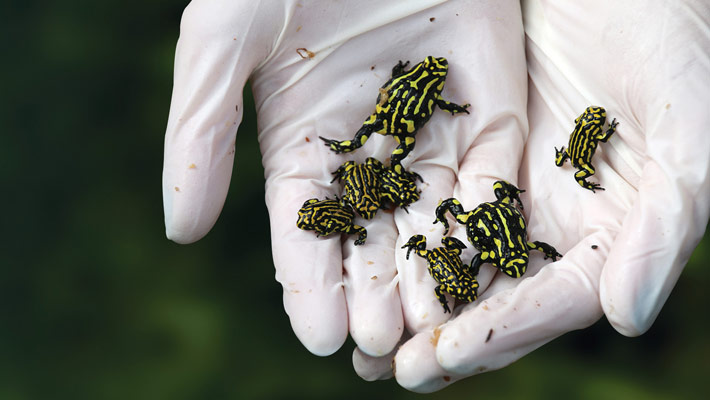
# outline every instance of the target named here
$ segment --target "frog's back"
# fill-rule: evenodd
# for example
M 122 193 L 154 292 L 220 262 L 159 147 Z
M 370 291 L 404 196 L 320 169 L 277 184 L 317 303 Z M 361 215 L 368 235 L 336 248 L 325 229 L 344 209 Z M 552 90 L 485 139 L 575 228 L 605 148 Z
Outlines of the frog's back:
M 469 238 L 477 249 L 483 252 L 495 251 L 497 253 L 506 253 L 516 248 L 527 249 L 527 239 L 526 224 L 524 218 L 519 210 L 511 204 L 498 201 L 480 204 L 473 212 L 471 228 L 472 234 Z

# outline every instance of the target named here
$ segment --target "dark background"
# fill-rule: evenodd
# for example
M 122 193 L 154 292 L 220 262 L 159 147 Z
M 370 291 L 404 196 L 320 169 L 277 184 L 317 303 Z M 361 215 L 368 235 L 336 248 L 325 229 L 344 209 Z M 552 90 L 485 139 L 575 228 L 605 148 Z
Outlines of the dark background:
M 16 2 L 0 6 L 1 85 L 0 90 L 0 176 L 3 210 L 0 236 L 0 399 L 145 399 L 394 398 L 424 397 L 403 390 L 393 381 L 368 383 L 355 376 L 351 366 L 352 341 L 332 357 L 320 358 L 309 354 L 294 336 L 282 307 L 282 290 L 274 278 L 252 99 L 248 98 L 237 142 L 235 170 L 227 203 L 217 225 L 207 237 L 193 245 L 179 246 L 164 237 L 161 191 L 163 138 L 171 95 L 173 57 L 184 0 L 75 1 L 62 3 Z M 505 369 L 477 376 L 428 397 L 438 399 L 475 398 L 546 398 L 559 395 L 584 399 L 688 399 L 710 394 L 709 289 L 710 239 L 706 234 L 652 330 L 635 339 L 621 337 L 603 319 L 587 330 L 569 333 Z

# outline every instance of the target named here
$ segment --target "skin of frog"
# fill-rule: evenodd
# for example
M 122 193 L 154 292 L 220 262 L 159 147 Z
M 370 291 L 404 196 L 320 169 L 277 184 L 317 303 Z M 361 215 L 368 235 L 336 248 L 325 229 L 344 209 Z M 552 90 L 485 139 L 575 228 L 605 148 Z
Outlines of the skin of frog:
M 462 262 L 460 256 L 462 251 L 466 246 L 458 239 L 451 237 L 442 238 L 443 247 L 438 247 L 431 250 L 426 250 L 426 237 L 422 235 L 413 235 L 402 248 L 407 248 L 407 260 L 412 251 L 427 260 L 429 273 L 439 285 L 435 289 L 435 295 L 444 309 L 444 313 L 451 312 L 444 292 L 451 294 L 454 298 L 466 302 L 471 302 L 476 299 L 479 285 L 476 278 L 479 270 L 472 270 Z
M 364 244 L 367 237 L 367 232 L 365 228 L 354 224 L 353 221 L 355 215 L 350 206 L 336 197 L 335 201 L 330 199 L 320 200 L 313 198 L 306 201 L 298 212 L 297 227 L 303 230 L 311 230 L 316 232 L 317 236 L 327 236 L 335 233 L 358 234 L 358 239 L 355 240 L 355 245 L 360 245 Z
M 498 181 L 493 184 L 497 201 L 483 203 L 471 211 L 465 211 L 458 199 L 450 198 L 442 201 L 436 209 L 436 219 L 433 223 L 441 222 L 448 233 L 449 226 L 446 216 L 446 212 L 450 212 L 457 222 L 466 226 L 467 238 L 480 253 L 472 259 L 470 269 L 477 272 L 482 263 L 490 263 L 508 276 L 519 278 L 526 272 L 530 250 L 537 250 L 543 253 L 545 259 L 550 258 L 554 261 L 563 256 L 547 243 L 536 241 L 532 242 L 527 240 L 526 222 L 521 211 L 516 206 L 516 202 L 522 206 L 518 196 L 524 191 L 505 181 Z
M 415 173 L 409 172 L 405 174 L 398 174 L 391 168 L 384 168 L 380 175 L 381 181 L 380 189 L 382 199 L 386 200 L 396 206 L 400 207 L 408 212 L 407 207 L 411 204 L 419 200 L 420 196 L 420 192 L 416 184 L 415 179 L 422 179 L 419 175 Z
M 605 190 L 597 183 L 589 182 L 585 179 L 595 174 L 595 169 L 592 163 L 592 159 L 597 148 L 599 142 L 607 142 L 615 132 L 617 124 L 616 119 L 612 120 L 608 129 L 604 132 L 603 128 L 606 121 L 606 111 L 603 107 L 589 106 L 581 115 L 575 119 L 575 127 L 570 136 L 568 147 L 559 149 L 555 148 L 556 152 L 555 164 L 560 167 L 569 159 L 573 167 L 578 170 L 574 176 L 579 185 L 593 192 L 596 190 Z
M 416 132 L 431 118 L 436 106 L 452 114 L 461 113 L 469 113 L 466 109 L 470 104 L 458 105 L 445 100 L 441 95 L 448 72 L 448 61 L 442 57 L 429 56 L 409 70 L 405 69 L 409 62 L 404 63 L 400 62 L 392 68 L 392 77 L 381 87 L 375 108 L 375 112 L 370 115 L 351 140 L 339 141 L 320 137 L 331 150 L 337 153 L 351 152 L 363 146 L 370 136 L 374 133 L 393 136 L 398 145 L 391 155 L 391 166 L 398 175 L 404 172 L 400 162 L 414 149 Z
M 354 161 L 348 161 L 342 164 L 337 170 L 332 173 L 334 177 L 332 182 L 336 180 L 343 183 L 343 195 L 342 200 L 350 204 L 355 211 L 361 216 L 366 219 L 372 219 L 381 206 L 380 183 L 380 176 L 385 168 L 376 158 L 370 157 L 366 159 L 365 163 L 359 164 Z

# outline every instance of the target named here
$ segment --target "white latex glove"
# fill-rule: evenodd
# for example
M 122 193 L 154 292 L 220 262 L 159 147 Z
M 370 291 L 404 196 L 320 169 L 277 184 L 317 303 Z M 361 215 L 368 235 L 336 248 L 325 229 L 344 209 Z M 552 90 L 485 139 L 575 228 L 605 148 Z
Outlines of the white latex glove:
M 439 245 L 440 229 L 434 235 L 433 212 L 440 199 L 452 196 L 457 178 L 472 183 L 454 193 L 468 205 L 490 199 L 493 180 L 516 178 L 527 132 L 524 40 L 518 1 L 348 1 L 275 1 L 195 0 L 185 9 L 176 56 L 174 90 L 166 136 L 163 189 L 167 237 L 179 243 L 192 243 L 205 235 L 215 223 L 224 203 L 234 161 L 235 134 L 242 115 L 242 90 L 247 79 L 251 79 L 258 116 L 259 138 L 266 178 L 266 202 L 269 212 L 276 278 L 284 287 L 284 305 L 298 339 L 314 354 L 326 355 L 338 350 L 350 332 L 362 353 L 380 357 L 392 351 L 406 328 L 415 332 L 435 326 L 448 319 L 434 295 L 434 286 L 423 259 L 407 260 L 401 247 L 413 233 L 429 234 L 431 246 Z M 347 160 L 363 161 L 371 155 L 385 162 L 396 146 L 393 138 L 374 135 L 360 150 L 345 155 L 333 153 L 317 138 L 350 139 L 373 111 L 380 86 L 389 79 L 392 68 L 400 59 L 415 64 L 430 55 L 447 57 L 450 69 L 442 97 L 458 104 L 471 103 L 470 114 L 451 115 L 439 109 L 416 136 L 416 147 L 402 164 L 423 177 L 422 198 L 406 211 L 381 212 L 371 221 L 355 220 L 369 231 L 365 245 L 353 247 L 353 236 L 341 241 L 340 234 L 318 239 L 315 233 L 296 229 L 297 212 L 307 198 L 332 196 L 341 190 L 330 174 Z M 252 265 L 239 265 L 235 268 L 256 268 Z
M 521 196 L 528 218 L 530 239 L 547 241 L 565 255 L 560 261 L 542 267 L 542 257 L 530 256 L 534 263 L 524 279 L 514 280 L 499 274 L 477 302 L 465 308 L 457 317 L 433 331 L 417 334 L 396 352 L 396 380 L 408 390 L 433 392 L 459 379 L 483 372 L 502 368 L 566 332 L 587 327 L 604 315 L 619 332 L 630 337 L 642 334 L 652 325 L 706 227 L 710 210 L 710 82 L 710 3 L 698 1 L 593 1 L 561 2 L 531 0 L 523 2 L 529 81 L 528 113 L 530 132 L 520 172 L 520 187 L 528 191 Z M 607 189 L 594 193 L 579 186 L 573 176 L 576 171 L 569 163 L 560 168 L 555 166 L 555 147 L 566 146 L 576 118 L 590 105 L 607 107 L 607 125 L 616 117 L 618 130 L 608 143 L 601 143 L 593 160 L 597 174 L 588 179 Z M 386 376 L 387 358 L 376 359 L 355 353 L 355 369 L 367 380 Z

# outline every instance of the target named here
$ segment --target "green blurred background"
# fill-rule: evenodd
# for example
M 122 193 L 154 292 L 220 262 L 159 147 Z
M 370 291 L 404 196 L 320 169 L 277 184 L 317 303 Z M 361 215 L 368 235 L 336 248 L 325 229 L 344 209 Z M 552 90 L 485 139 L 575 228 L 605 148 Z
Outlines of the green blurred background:
M 352 341 L 332 357 L 320 358 L 309 354 L 294 336 L 282 307 L 282 292 L 274 277 L 252 99 L 247 98 L 245 118 L 239 130 L 235 170 L 228 200 L 218 223 L 207 237 L 193 245 L 179 246 L 164 237 L 161 191 L 162 145 L 171 93 L 173 57 L 181 13 L 188 1 L 77 0 L 70 2 L 14 2 L 1 5 L 2 52 L 0 102 L 0 175 L 5 213 L 1 222 L 0 335 L 0 399 L 146 399 L 395 398 L 423 398 L 400 388 L 392 381 L 368 383 L 355 376 L 351 366 Z M 427 397 L 435 399 L 466 398 L 547 398 L 556 395 L 575 398 L 664 399 L 701 398 L 710 392 L 710 352 L 708 306 L 710 302 L 709 239 L 706 234 L 652 330 L 635 340 L 619 335 L 603 320 L 586 330 L 568 334 L 505 369 L 475 377 Z

